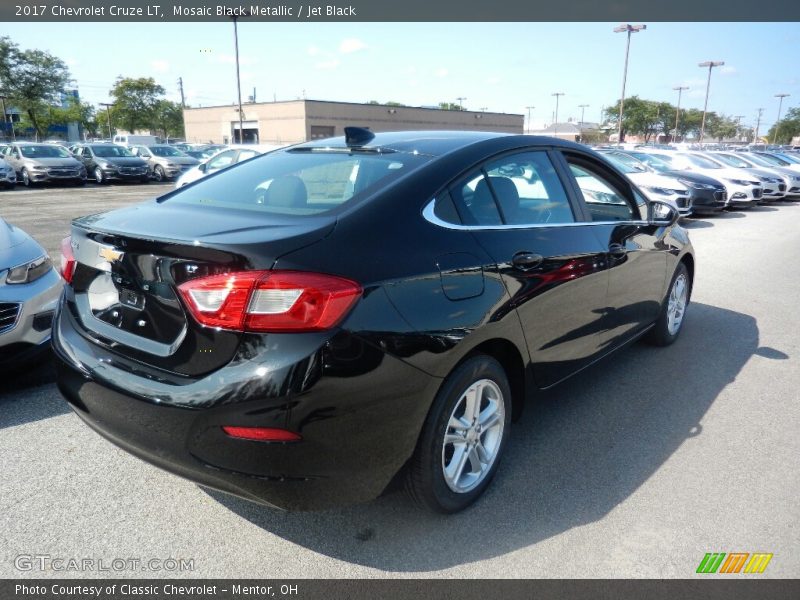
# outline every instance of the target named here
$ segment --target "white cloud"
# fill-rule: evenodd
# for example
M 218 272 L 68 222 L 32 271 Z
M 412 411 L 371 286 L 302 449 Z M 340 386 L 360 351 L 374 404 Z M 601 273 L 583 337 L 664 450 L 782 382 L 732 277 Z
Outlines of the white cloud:
M 367 46 L 362 40 L 355 38 L 347 38 L 342 41 L 339 47 L 339 52 L 343 54 L 347 54 L 356 52 L 367 48 Z
M 216 63 L 227 64 L 235 64 L 236 60 L 235 55 L 227 54 L 220 54 L 215 56 Z M 239 62 L 240 66 L 248 65 L 252 65 L 257 62 L 255 59 L 248 57 L 240 55 Z
M 315 68 L 319 70 L 329 70 L 336 69 L 340 65 L 340 61 L 335 58 L 322 61 L 315 64 Z
M 170 68 L 170 64 L 168 61 L 161 59 L 157 59 L 151 61 L 150 65 L 153 70 L 159 73 L 164 73 L 168 72 Z
M 440 68 L 435 71 L 435 76 L 439 78 L 443 78 L 448 76 L 449 72 L 446 68 Z
M 485 80 L 486 84 L 492 85 L 496 85 L 500 83 L 501 82 L 501 78 L 496 76 L 490 76 Z

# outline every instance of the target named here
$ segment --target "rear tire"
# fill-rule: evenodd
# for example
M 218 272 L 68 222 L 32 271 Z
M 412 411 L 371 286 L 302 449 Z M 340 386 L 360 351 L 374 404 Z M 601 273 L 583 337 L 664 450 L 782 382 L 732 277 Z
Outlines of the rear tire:
M 479 353 L 459 365 L 446 379 L 434 400 L 406 473 L 405 487 L 412 500 L 421 507 L 443 513 L 454 513 L 464 509 L 477 500 L 489 485 L 496 471 L 509 434 L 511 413 L 511 391 L 505 371 L 494 358 Z
M 651 344 L 659 346 L 667 346 L 673 343 L 678 337 L 681 331 L 690 299 L 692 283 L 686 266 L 682 261 L 676 269 L 671 281 L 668 292 L 662 307 L 659 317 L 654 326 L 648 333 L 645 339 Z

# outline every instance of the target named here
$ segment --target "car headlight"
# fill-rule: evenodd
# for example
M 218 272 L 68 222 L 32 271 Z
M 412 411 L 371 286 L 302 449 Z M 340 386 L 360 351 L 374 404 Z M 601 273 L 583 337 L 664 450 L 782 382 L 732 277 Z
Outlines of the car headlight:
M 779 180 L 775 178 L 764 176 L 763 176 L 759 178 L 762 182 L 771 183 L 779 183 Z
M 751 185 L 751 182 L 747 181 L 748 180 L 734 179 L 727 179 L 727 181 L 736 185 L 745 186 Z
M 166 163 L 166 166 L 169 168 L 179 168 L 179 165 L 172 163 Z
M 701 190 L 712 190 L 716 189 L 714 185 L 696 182 L 686 179 L 679 178 L 678 181 L 682 184 L 690 188 Z
M 667 196 L 676 194 L 677 191 L 666 188 L 655 186 L 643 186 L 648 190 L 654 193 L 662 195 L 667 195 Z
M 49 256 L 45 255 L 34 260 L 18 266 L 9 269 L 6 279 L 6 284 L 23 284 L 32 282 L 38 279 L 47 273 L 52 269 L 52 262 Z
M 35 171 L 46 171 L 47 169 L 47 167 L 40 165 L 35 165 L 31 166 L 31 169 Z

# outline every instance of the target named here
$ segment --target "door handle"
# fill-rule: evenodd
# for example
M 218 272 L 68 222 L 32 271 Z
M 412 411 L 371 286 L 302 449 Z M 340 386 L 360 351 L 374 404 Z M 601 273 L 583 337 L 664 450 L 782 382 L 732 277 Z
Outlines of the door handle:
M 608 251 L 611 256 L 618 259 L 624 258 L 627 254 L 627 249 L 622 245 L 617 243 L 613 243 L 609 245 Z
M 543 256 L 538 254 L 524 251 L 519 251 L 512 258 L 512 263 L 514 267 L 520 270 L 525 271 L 533 269 L 541 265 L 544 260 Z

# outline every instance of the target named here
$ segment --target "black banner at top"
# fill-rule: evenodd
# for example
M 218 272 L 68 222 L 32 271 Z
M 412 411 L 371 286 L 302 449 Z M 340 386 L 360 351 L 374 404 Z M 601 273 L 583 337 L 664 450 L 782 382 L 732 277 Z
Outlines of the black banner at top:
M 534 0 L 415 0 L 62 0 L 0 0 L 0 20 L 10 22 L 101 22 L 134 22 L 221 21 L 233 18 L 245 18 L 258 21 L 365 22 L 469 22 L 624 21 L 698 22 L 740 21 L 781 22 L 800 21 L 800 3 L 796 0 L 761 0 L 757 2 L 733 2 L 727 0 Z

